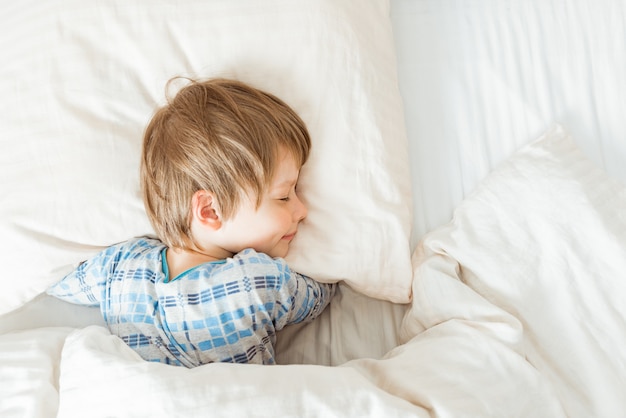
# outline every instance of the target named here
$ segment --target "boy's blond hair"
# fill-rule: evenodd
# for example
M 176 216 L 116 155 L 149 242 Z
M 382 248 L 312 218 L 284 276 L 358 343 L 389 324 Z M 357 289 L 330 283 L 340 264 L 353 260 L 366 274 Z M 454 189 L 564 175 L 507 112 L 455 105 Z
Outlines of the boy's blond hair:
M 159 238 L 169 247 L 188 248 L 195 243 L 190 230 L 192 196 L 199 190 L 208 190 L 215 195 L 222 218 L 227 219 L 234 214 L 242 198 L 247 194 L 257 198 L 257 206 L 272 177 L 279 148 L 284 147 L 293 155 L 297 164 L 303 165 L 308 157 L 311 144 L 309 134 L 303 121 L 291 108 L 278 98 L 241 82 L 225 79 L 212 79 L 205 81 L 191 81 L 161 108 L 157 110 L 147 127 L 144 135 L 141 164 L 141 185 L 146 212 Z

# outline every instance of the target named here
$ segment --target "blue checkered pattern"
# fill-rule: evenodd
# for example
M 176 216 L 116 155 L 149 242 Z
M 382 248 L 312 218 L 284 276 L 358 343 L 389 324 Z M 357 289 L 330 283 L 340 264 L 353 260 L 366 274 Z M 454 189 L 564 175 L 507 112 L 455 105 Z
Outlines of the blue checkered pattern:
M 320 315 L 332 297 L 334 286 L 320 283 L 290 270 L 285 261 L 248 249 L 226 260 L 203 264 L 187 271 L 170 281 L 165 260 L 165 247 L 160 241 L 147 238 L 137 238 L 108 248 L 87 261 L 48 290 L 49 294 L 69 302 L 90 306 L 99 306 L 109 329 L 146 360 L 191 367 L 213 362 L 225 362 L 271 364 L 275 363 L 274 354 L 275 332 L 289 324 L 312 320 Z

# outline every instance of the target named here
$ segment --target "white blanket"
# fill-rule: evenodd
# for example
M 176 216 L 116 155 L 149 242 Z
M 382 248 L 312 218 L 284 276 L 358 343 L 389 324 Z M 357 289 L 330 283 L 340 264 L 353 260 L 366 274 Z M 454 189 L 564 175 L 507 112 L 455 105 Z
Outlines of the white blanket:
M 521 150 L 487 178 L 475 192 L 456 210 L 453 222 L 428 234 L 415 256 L 414 301 L 411 313 L 406 317 L 405 332 L 409 336 L 425 328 L 431 333 L 440 328 L 468 327 L 481 336 L 516 353 L 536 369 L 570 417 L 620 417 L 626 409 L 626 352 L 622 349 L 626 344 L 626 215 L 626 190 L 623 185 L 610 178 L 583 156 L 571 138 L 558 126 L 538 141 Z M 513 388 L 505 378 L 500 387 L 505 391 L 516 390 L 521 393 L 538 390 L 538 386 Z M 514 373 L 513 363 L 503 363 L 504 357 L 500 357 L 495 364 L 509 368 Z M 494 369 L 493 356 L 482 365 L 487 370 Z M 524 411 L 523 406 L 512 402 L 511 411 Z M 555 416 L 549 415 L 523 413 L 522 416 Z

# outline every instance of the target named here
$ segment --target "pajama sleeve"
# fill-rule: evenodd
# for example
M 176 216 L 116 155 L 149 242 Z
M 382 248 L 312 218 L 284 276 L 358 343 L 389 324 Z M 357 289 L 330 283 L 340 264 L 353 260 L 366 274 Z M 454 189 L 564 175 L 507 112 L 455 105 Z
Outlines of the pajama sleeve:
M 79 305 L 96 307 L 101 305 L 104 301 L 106 293 L 107 282 L 113 275 L 116 266 L 128 246 L 132 246 L 132 243 L 125 242 L 108 247 L 81 263 L 72 271 L 65 276 L 62 280 L 48 288 L 47 293 L 62 300 Z
M 279 294 L 277 303 L 275 309 L 275 325 L 277 330 L 282 329 L 286 325 L 303 322 L 309 322 L 315 319 L 322 313 L 329 303 L 335 291 L 335 284 L 321 283 L 305 275 L 296 272 L 290 269 L 284 260 L 280 259 L 276 259 L 283 283 L 278 290 Z
M 119 252 L 118 246 L 112 246 L 98 253 L 89 259 L 83 262 L 59 282 L 49 288 L 46 293 L 65 301 L 76 304 L 95 307 L 100 306 L 103 301 L 105 292 L 108 273 L 111 269 Z

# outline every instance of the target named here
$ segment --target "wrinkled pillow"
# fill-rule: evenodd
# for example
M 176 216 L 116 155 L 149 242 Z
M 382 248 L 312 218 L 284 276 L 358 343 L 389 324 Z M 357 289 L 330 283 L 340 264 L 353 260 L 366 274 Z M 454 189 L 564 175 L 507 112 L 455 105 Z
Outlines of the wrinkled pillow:
M 216 76 L 236 78 L 280 96 L 302 116 L 312 135 L 313 147 L 309 162 L 303 167 L 299 189 L 310 213 L 300 230 L 287 260 L 293 268 L 327 283 L 343 280 L 356 290 L 372 297 L 399 302 L 409 301 L 411 276 L 409 240 L 411 209 L 407 145 L 400 95 L 398 91 L 389 4 L 385 1 L 315 0 L 281 1 L 164 1 L 147 4 L 115 0 L 94 3 L 75 0 L 30 0 L 1 14 L 0 19 L 5 34 L 0 41 L 4 57 L 0 72 L 0 176 L 0 230 L 4 272 L 1 279 L 0 314 L 21 306 L 64 276 L 74 265 L 107 246 L 136 236 L 152 234 L 139 193 L 138 171 L 142 133 L 155 108 L 164 103 L 166 80 L 178 75 L 205 78 Z

